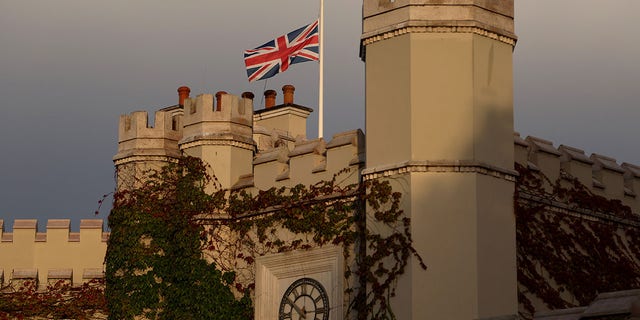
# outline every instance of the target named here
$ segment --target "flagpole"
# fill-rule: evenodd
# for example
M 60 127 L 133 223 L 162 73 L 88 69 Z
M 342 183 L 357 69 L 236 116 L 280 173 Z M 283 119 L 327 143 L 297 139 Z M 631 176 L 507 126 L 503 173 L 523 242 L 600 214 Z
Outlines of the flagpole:
M 323 138 L 323 112 L 324 114 L 323 105 L 323 85 L 324 79 L 323 75 L 324 53 L 323 54 L 324 48 L 324 0 L 320 0 L 320 5 L 319 28 L 319 93 L 318 108 L 319 112 L 318 133 L 318 138 Z

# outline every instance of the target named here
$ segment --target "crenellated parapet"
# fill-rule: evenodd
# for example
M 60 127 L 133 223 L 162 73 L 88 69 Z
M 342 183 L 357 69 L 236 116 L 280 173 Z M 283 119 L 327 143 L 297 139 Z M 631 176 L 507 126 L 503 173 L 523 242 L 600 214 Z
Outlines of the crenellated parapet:
M 114 161 L 116 165 L 141 159 L 162 159 L 179 157 L 180 153 L 178 146 L 178 141 L 182 138 L 181 114 L 168 110 L 155 111 L 154 118 L 154 126 L 149 125 L 148 113 L 145 111 L 137 111 L 130 114 L 120 116 L 118 140 L 118 152 L 114 157 Z
M 215 94 L 201 94 L 196 97 L 184 100 L 183 137 L 179 143 L 182 150 L 208 144 L 228 144 L 247 149 L 253 150 L 254 144 L 252 139 L 253 115 L 253 94 L 245 93 L 240 97 L 221 91 Z
M 118 190 L 134 188 L 148 170 L 156 170 L 178 158 L 181 154 L 178 143 L 182 136 L 182 110 L 178 105 L 155 112 L 154 126 L 149 125 L 148 113 L 143 110 L 120 116 L 118 144 L 118 152 L 113 158 L 116 169 Z
M 79 232 L 70 232 L 70 219 L 51 219 L 47 221 L 46 232 L 38 232 L 36 219 L 25 220 L 19 219 L 14 221 L 12 232 L 5 232 L 4 221 L 0 219 L 0 257 L 6 257 L 0 260 L 0 279 L 4 277 L 3 284 L 31 280 L 36 280 L 42 288 L 52 281 L 65 280 L 77 286 L 89 280 L 103 277 L 103 266 L 109 234 L 103 230 L 103 221 L 98 219 L 81 220 Z
M 583 150 L 571 146 L 561 145 L 556 149 L 551 141 L 530 136 L 523 140 L 517 132 L 514 136 L 515 159 L 517 163 L 534 170 L 539 170 L 552 181 L 555 181 L 563 176 L 561 171 L 577 179 L 593 193 L 611 199 L 616 199 L 628 206 L 636 213 L 640 213 L 640 166 L 626 163 L 618 164 L 616 159 L 594 153 L 588 157 Z M 545 187 L 550 190 L 551 186 L 547 184 Z
M 260 189 L 266 189 L 276 186 L 294 186 L 298 184 L 310 185 L 322 181 L 331 180 L 333 176 L 346 168 L 351 170 L 344 175 L 344 184 L 357 183 L 359 179 L 360 170 L 364 162 L 364 134 L 360 129 L 336 134 L 328 143 L 323 139 L 304 140 L 296 142 L 293 149 L 289 149 L 286 144 L 282 144 L 269 150 L 265 150 L 257 154 L 253 162 L 254 175 L 245 176 L 234 188 L 253 187 Z

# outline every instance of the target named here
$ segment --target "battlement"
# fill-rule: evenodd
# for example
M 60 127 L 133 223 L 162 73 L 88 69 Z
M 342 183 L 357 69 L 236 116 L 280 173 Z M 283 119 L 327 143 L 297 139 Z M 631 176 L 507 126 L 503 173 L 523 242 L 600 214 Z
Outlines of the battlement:
M 183 137 L 180 142 L 181 148 L 188 147 L 190 143 L 199 140 L 224 140 L 237 139 L 252 144 L 253 108 L 253 94 L 247 92 L 240 97 L 221 91 L 215 95 L 209 94 L 201 94 L 194 98 L 184 99 Z
M 359 180 L 359 172 L 365 160 L 364 135 L 361 130 L 353 130 L 334 135 L 328 143 L 323 139 L 317 139 L 305 141 L 296 141 L 293 149 L 289 149 L 286 144 L 282 144 L 269 150 L 262 151 L 255 156 L 253 163 L 254 175 L 245 176 L 234 188 L 254 186 L 259 189 L 267 189 L 274 186 L 294 186 L 298 184 L 310 185 L 322 181 L 332 179 L 335 174 L 346 168 L 351 168 L 344 178 L 344 184 L 357 183 Z
M 114 158 L 114 162 L 132 156 L 165 156 L 176 157 L 180 155 L 178 146 L 178 142 L 182 136 L 182 114 L 166 110 L 155 111 L 154 118 L 154 126 L 149 125 L 148 113 L 145 111 L 137 111 L 130 114 L 120 116 L 118 144 L 118 152 Z
M 0 259 L 0 278 L 4 277 L 5 283 L 26 279 L 37 280 L 43 287 L 52 279 L 67 279 L 74 285 L 79 285 L 88 280 L 102 277 L 102 269 L 109 233 L 103 231 L 103 220 L 95 219 L 85 219 L 81 220 L 79 232 L 70 232 L 70 219 L 51 219 L 47 221 L 46 232 L 37 232 L 37 220 L 33 219 L 24 220 L 18 219 L 14 221 L 12 232 L 5 232 L 4 221 L 0 219 L 0 257 L 11 257 L 11 259 Z
M 562 177 L 561 170 L 577 179 L 595 194 L 620 201 L 631 208 L 633 212 L 640 213 L 640 167 L 627 163 L 618 164 L 616 159 L 594 153 L 588 157 L 583 150 L 571 146 L 561 145 L 556 149 L 551 141 L 530 136 L 525 139 L 521 138 L 519 133 L 515 133 L 514 137 L 516 162 L 531 169 L 542 171 L 552 182 Z M 547 185 L 547 190 L 552 187 Z

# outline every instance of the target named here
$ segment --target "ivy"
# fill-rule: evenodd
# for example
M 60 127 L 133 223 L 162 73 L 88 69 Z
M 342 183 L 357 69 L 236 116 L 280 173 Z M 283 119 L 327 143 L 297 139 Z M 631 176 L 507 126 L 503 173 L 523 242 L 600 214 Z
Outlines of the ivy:
M 203 164 L 195 158 L 184 158 L 175 164 L 171 164 L 156 172 L 151 172 L 139 188 L 117 192 L 114 196 L 114 206 L 109 217 L 109 225 L 111 230 L 106 257 L 106 293 L 109 311 L 109 319 L 133 319 L 140 316 L 150 319 L 246 319 L 251 317 L 252 309 L 248 296 L 237 301 L 227 285 L 234 277 L 233 273 L 224 274 L 212 263 L 207 262 L 202 255 L 203 227 L 193 218 L 209 211 L 216 200 L 203 190 L 209 181 Z
M 340 179 L 350 172 L 345 169 L 332 179 L 309 186 L 298 185 L 291 188 L 273 188 L 253 194 L 243 190 L 230 192 L 223 189 L 208 195 L 204 187 L 216 181 L 207 175 L 207 168 L 199 159 L 187 157 L 156 172 L 151 172 L 136 189 L 119 192 L 114 195 L 114 208 L 108 221 L 112 231 L 107 252 L 107 295 L 111 319 L 131 319 L 137 316 L 164 319 L 252 319 L 251 297 L 255 294 L 255 262 L 257 257 L 268 254 L 331 245 L 342 246 L 347 265 L 344 275 L 347 285 L 344 291 L 350 302 L 348 312 L 359 319 L 395 319 L 389 300 L 395 293 L 395 285 L 412 257 L 423 267 L 427 268 L 412 245 L 409 220 L 400 207 L 401 194 L 393 191 L 388 182 L 374 180 L 346 186 Z
M 601 292 L 640 288 L 640 219 L 618 200 L 611 200 L 594 194 L 574 177 L 563 171 L 558 181 L 551 181 L 541 173 L 516 165 L 519 175 L 516 188 L 515 207 L 517 230 L 517 249 L 519 295 L 522 317 L 530 319 L 536 310 L 530 297 L 535 296 L 543 301 L 550 310 L 587 305 Z
M 93 280 L 78 287 L 72 287 L 68 281 L 62 280 L 49 284 L 45 290 L 38 290 L 37 282 L 29 280 L 19 284 L 8 285 L 0 289 L 0 320 L 36 318 L 67 319 L 69 318 L 81 320 L 97 318 L 106 315 L 106 304 L 103 289 L 105 283 L 101 280 Z

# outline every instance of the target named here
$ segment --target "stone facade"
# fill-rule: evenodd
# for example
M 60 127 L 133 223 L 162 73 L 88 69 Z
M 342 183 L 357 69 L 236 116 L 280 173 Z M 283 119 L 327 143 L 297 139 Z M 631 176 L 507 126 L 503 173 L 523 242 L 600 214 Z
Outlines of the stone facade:
M 266 90 L 264 108 L 254 106 L 254 94 L 246 92 L 236 96 L 223 91 L 191 97 L 189 87 L 178 88 L 178 104 L 156 111 L 154 127 L 150 127 L 146 111 L 120 116 L 118 150 L 114 158 L 119 189 L 134 187 L 145 178 L 141 173 L 174 161 L 183 154 L 198 157 L 208 163 L 219 184 L 210 188 L 257 190 L 310 184 L 329 179 L 347 167 L 349 173 L 341 183 L 346 185 L 372 179 L 386 180 L 403 193 L 402 209 L 412 220 L 411 231 L 416 249 L 426 259 L 429 269 L 425 273 L 412 258 L 408 272 L 399 279 L 397 295 L 392 299 L 397 319 L 513 319 L 518 312 L 516 250 L 516 222 L 514 212 L 515 164 L 542 172 L 553 182 L 568 172 L 595 194 L 620 201 L 640 214 L 640 167 L 597 154 L 586 156 L 582 150 L 533 137 L 522 138 L 513 128 L 513 104 L 512 53 L 517 40 L 513 22 L 513 1 L 463 0 L 363 0 L 362 58 L 366 64 L 366 139 L 361 129 L 339 133 L 328 140 L 306 138 L 306 120 L 312 109 L 294 103 L 294 86 L 284 85 L 282 104 L 277 104 L 277 91 Z M 37 276 L 42 283 L 52 276 L 73 277 L 74 283 L 82 281 L 83 275 L 101 269 L 106 236 L 101 229 L 81 228 L 80 236 L 68 232 L 68 222 L 51 221 L 46 234 L 37 233 L 34 221 L 16 221 L 13 234 L 2 234 L 0 257 L 22 257 L 0 260 L 0 276 L 6 281 Z M 289 285 L 302 276 L 314 277 L 331 290 L 331 303 L 344 310 L 342 271 L 341 248 L 322 248 L 260 257 L 256 267 L 256 319 L 275 319 L 277 300 Z M 573 210 L 564 203 L 551 203 L 553 210 Z M 341 319 L 341 311 L 336 311 L 330 319 Z M 88 260 L 84 263 L 74 258 L 81 255 Z M 551 313 L 543 319 L 556 319 Z

